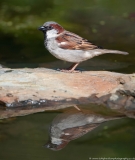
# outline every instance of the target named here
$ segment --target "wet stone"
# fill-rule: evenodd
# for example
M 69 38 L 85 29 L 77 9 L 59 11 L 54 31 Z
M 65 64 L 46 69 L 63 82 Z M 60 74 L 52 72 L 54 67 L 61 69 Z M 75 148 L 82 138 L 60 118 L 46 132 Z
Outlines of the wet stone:
M 52 105 L 66 103 L 84 104 L 89 103 L 103 104 L 109 106 L 111 109 L 112 107 L 117 108 L 125 106 L 131 106 L 134 102 L 134 94 L 135 78 L 134 74 L 130 74 L 126 75 L 127 74 L 116 73 L 104 71 L 85 71 L 77 73 L 66 73 L 54 70 L 44 68 L 28 69 L 30 68 L 18 69 L 0 68 L 0 84 L 1 88 L 0 97 L 0 102 L 7 107 L 13 107 L 32 106 L 30 105 L 37 106 L 41 106 L 45 105 L 46 106 L 50 104 Z M 131 96 L 131 99 L 126 98 Z

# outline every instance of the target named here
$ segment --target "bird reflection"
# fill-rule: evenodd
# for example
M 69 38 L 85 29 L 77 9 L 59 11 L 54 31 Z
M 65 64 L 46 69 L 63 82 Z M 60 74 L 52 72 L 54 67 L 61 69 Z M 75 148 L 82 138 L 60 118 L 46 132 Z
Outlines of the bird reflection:
M 44 145 L 45 147 L 55 151 L 63 149 L 69 142 L 82 136 L 91 131 L 97 127 L 102 123 L 110 120 L 117 119 L 118 119 L 124 116 L 120 115 L 121 116 L 105 116 L 94 113 L 91 113 L 87 110 L 83 110 L 79 111 L 75 110 L 76 111 L 69 111 L 65 113 L 63 113 L 54 118 L 54 119 L 50 127 L 49 134 L 50 134 L 50 138 L 48 142 Z

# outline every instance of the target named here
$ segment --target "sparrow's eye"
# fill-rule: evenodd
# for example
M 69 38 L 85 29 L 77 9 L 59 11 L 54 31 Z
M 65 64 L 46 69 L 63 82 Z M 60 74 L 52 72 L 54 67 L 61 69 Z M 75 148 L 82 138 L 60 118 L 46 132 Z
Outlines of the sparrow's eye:
M 50 30 L 54 28 L 52 26 L 48 26 L 49 31 Z

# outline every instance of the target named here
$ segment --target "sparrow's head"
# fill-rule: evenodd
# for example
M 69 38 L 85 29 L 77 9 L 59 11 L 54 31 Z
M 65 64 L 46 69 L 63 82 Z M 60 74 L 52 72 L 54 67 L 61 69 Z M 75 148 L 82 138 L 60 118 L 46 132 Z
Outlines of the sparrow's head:
M 62 26 L 55 22 L 51 21 L 44 23 L 43 26 L 39 27 L 38 29 L 48 36 L 48 37 L 52 38 L 50 37 L 55 37 L 56 36 L 64 31 L 64 28 Z

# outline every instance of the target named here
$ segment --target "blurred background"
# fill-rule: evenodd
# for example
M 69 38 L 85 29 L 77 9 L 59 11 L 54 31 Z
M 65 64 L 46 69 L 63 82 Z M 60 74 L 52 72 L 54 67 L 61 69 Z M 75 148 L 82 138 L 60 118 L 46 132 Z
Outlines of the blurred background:
M 57 61 L 57 59 L 50 54 L 44 47 L 43 40 L 43 35 L 37 28 L 47 21 L 55 21 L 62 25 L 66 29 L 76 33 L 83 37 L 104 48 L 121 50 L 131 53 L 127 56 L 119 55 L 103 55 L 93 59 L 106 60 L 104 61 L 99 61 L 104 63 L 109 62 L 108 67 L 110 63 L 115 66 L 115 62 L 123 63 L 126 64 L 124 69 L 117 69 L 123 64 L 117 64 L 115 68 L 122 72 L 131 73 L 134 71 L 135 51 L 134 53 L 135 47 L 135 0 L 124 0 L 120 1 L 116 0 L 111 1 L 105 0 L 84 0 L 86 1 L 78 0 L 69 0 L 65 1 L 61 0 L 38 0 L 22 0 L 1 0 L 0 4 L 0 60 L 1 64 L 9 65 L 10 64 L 18 64 L 16 67 L 20 64 L 24 64 L 25 63 L 24 67 L 27 67 L 26 63 L 30 65 L 31 64 L 36 64 Z M 103 69 L 106 67 L 101 67 L 102 65 L 98 68 Z M 89 64 L 86 68 L 90 69 Z

